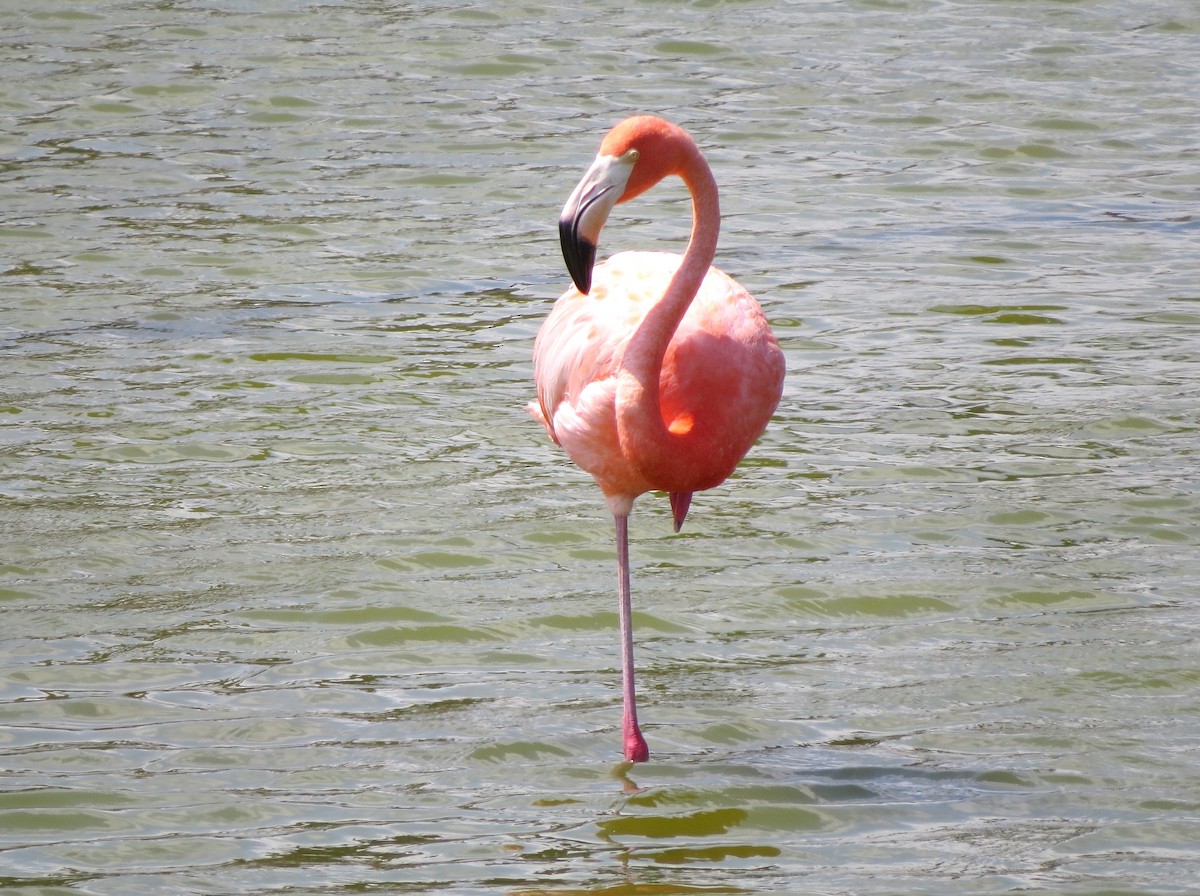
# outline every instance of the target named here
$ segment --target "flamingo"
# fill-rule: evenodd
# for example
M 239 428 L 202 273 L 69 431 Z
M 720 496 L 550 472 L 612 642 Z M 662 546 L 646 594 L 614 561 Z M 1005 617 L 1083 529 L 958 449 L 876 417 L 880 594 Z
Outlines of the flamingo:
M 557 445 L 598 483 L 615 523 L 622 664 L 624 755 L 629 762 L 646 762 L 650 752 L 637 720 L 631 612 L 628 518 L 636 498 L 649 491 L 668 492 L 676 533 L 684 522 L 693 493 L 721 485 L 763 432 L 780 399 L 785 369 L 783 355 L 758 302 L 733 279 L 712 266 L 720 227 L 718 192 L 713 173 L 690 135 L 683 128 L 654 116 L 638 116 L 619 122 L 603 139 L 597 157 L 567 201 L 558 222 L 563 256 L 574 285 L 558 299 L 535 339 L 533 364 L 538 399 L 527 407 Z M 681 176 L 692 197 L 692 231 L 685 253 L 621 252 L 594 268 L 598 238 L 611 210 L 671 175 Z

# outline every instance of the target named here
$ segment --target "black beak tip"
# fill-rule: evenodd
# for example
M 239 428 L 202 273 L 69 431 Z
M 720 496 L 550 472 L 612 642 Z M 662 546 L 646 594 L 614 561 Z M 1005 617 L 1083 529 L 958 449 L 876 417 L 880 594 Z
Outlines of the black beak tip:
M 597 247 L 589 241 L 578 236 L 573 221 L 564 220 L 560 222 L 560 242 L 566 266 L 575 285 L 580 292 L 586 295 L 590 290 L 592 273 Z
M 587 295 L 590 291 L 592 272 L 592 263 L 590 258 L 581 269 L 576 271 L 571 272 L 572 279 L 580 293 Z M 591 250 L 590 255 L 594 258 L 595 251 L 594 246 Z

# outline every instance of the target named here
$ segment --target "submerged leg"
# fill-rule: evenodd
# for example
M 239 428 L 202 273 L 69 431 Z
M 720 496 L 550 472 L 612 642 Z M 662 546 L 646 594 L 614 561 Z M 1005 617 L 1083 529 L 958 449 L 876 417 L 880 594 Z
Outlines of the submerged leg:
M 643 762 L 649 758 L 648 747 L 637 723 L 635 685 L 634 679 L 633 642 L 631 611 L 630 576 L 628 544 L 628 515 L 615 514 L 618 568 L 619 612 L 622 653 L 623 713 L 623 740 L 626 759 L 632 762 Z

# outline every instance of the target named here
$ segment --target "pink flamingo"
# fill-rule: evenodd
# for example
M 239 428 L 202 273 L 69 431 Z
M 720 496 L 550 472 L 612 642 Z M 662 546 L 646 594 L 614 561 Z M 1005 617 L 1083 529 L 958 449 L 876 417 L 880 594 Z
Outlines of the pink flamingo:
M 598 156 L 568 200 L 559 219 L 562 251 L 575 286 L 563 293 L 537 335 L 533 356 L 538 399 L 528 409 L 576 464 L 594 476 L 615 519 L 622 660 L 624 754 L 630 762 L 646 761 L 650 755 L 636 715 L 627 520 L 636 497 L 651 490 L 669 492 L 675 530 L 679 532 L 694 493 L 722 484 L 764 430 L 780 399 L 784 374 L 784 357 L 757 301 L 732 279 L 712 266 L 720 225 L 717 187 L 710 168 L 686 130 L 661 119 L 644 115 L 620 122 L 604 137 Z M 632 199 L 669 175 L 680 175 L 692 195 L 693 227 L 685 254 L 621 252 L 593 269 L 599 234 L 614 204 Z

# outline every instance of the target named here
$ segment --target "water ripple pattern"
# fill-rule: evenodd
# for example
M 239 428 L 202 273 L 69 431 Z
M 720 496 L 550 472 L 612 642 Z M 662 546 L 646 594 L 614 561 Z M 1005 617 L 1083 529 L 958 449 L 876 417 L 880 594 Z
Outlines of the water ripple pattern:
M 1200 10 L 1188 1 L 928 0 L 593 2 L 573 7 L 489 3 L 246 2 L 26 4 L 0 0 L 0 354 L 0 891 L 22 894 L 484 893 L 489 894 L 963 893 L 1192 893 L 1200 870 L 1200 223 Z M 729 484 L 697 497 L 683 535 L 672 536 L 666 500 L 647 495 L 631 519 L 644 724 L 659 753 L 632 771 L 619 764 L 619 678 L 610 522 L 593 486 L 526 416 L 535 328 L 568 282 L 557 250 L 556 214 L 606 128 L 634 112 L 659 113 L 689 128 L 714 166 L 726 216 L 717 262 L 760 298 L 788 355 L 789 377 L 776 421 Z M 682 186 L 665 185 L 615 216 L 601 251 L 683 245 L 689 212 Z

